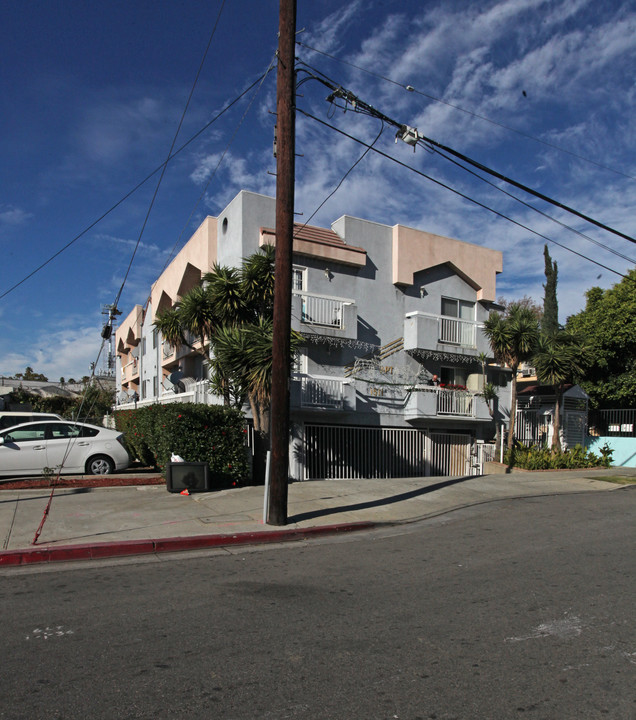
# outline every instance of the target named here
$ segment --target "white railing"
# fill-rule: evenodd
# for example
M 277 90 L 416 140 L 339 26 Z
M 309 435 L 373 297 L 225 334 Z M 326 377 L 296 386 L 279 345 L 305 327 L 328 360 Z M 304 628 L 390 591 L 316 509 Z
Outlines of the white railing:
M 442 415 L 462 417 L 476 417 L 476 403 L 475 399 L 476 395 L 466 390 L 459 390 L 434 387 L 421 387 L 415 392 L 420 393 L 436 394 L 435 405 L 435 411 L 437 415 Z
M 340 329 L 344 328 L 344 306 L 354 304 L 353 300 L 300 292 L 293 293 L 302 297 L 302 305 L 301 322 L 307 324 L 322 326 Z
M 133 374 L 135 374 L 137 367 L 137 360 L 138 359 L 134 358 L 121 367 L 121 373 L 122 377 L 125 377 L 127 373 L 126 372 L 128 368 L 132 365 L 134 368 Z
M 336 379 L 305 377 L 301 377 L 301 407 L 310 407 L 333 408 L 338 409 L 342 408 L 344 400 L 344 384 L 342 380 Z
M 455 344 L 460 346 L 473 348 L 476 344 L 476 327 L 475 323 L 459 319 L 441 316 L 439 326 L 439 341 L 442 343 Z
M 438 388 L 437 409 L 438 414 L 473 417 L 475 414 L 474 399 L 474 395 L 466 391 Z
M 223 399 L 215 395 L 209 391 L 209 380 L 194 381 L 190 378 L 186 378 L 185 387 L 186 388 L 184 392 L 175 393 L 173 389 L 167 390 L 163 385 L 160 389 L 160 397 L 153 396 L 134 402 L 130 401 L 117 405 L 118 409 L 131 409 L 157 403 L 165 404 L 165 403 L 188 402 L 202 403 L 210 405 L 223 404 Z

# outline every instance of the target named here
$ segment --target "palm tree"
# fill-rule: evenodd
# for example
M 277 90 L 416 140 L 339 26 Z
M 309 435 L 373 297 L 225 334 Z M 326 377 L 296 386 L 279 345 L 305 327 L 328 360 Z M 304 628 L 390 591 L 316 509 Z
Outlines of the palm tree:
M 517 400 L 517 373 L 519 365 L 524 361 L 532 357 L 538 337 L 538 323 L 534 314 L 528 309 L 517 303 L 513 303 L 508 307 L 505 316 L 493 311 L 484 324 L 484 330 L 496 360 L 500 363 L 508 366 L 512 372 L 508 448 L 512 449 L 514 435 Z
M 247 316 L 247 311 L 240 273 L 238 269 L 215 264 L 212 270 L 204 275 L 202 280 L 210 307 L 219 325 L 234 325 L 245 320 Z
M 178 306 L 177 314 L 181 328 L 200 341 L 200 351 L 203 355 L 208 356 L 205 348 L 207 340 L 211 335 L 218 320 L 215 314 L 211 297 L 207 289 L 201 286 L 194 286 L 182 299 Z
M 187 343 L 184 335 L 179 312 L 179 305 L 158 313 L 153 324 L 156 329 L 161 333 L 163 339 L 176 349 Z
M 223 397 L 226 404 L 241 407 L 247 400 L 251 409 L 258 445 L 255 451 L 255 469 L 257 476 L 264 459 L 269 437 L 269 406 L 271 391 L 273 298 L 274 294 L 274 248 L 265 245 L 260 251 L 244 259 L 240 269 L 217 265 L 202 277 L 202 285 L 194 288 L 173 308 L 158 315 L 154 323 L 166 340 L 175 346 L 187 344 L 186 336 L 189 332 L 200 340 L 202 352 L 210 358 L 212 388 Z M 292 337 L 292 354 L 302 338 L 295 332 Z
M 543 384 L 552 386 L 556 394 L 553 424 L 553 434 L 551 447 L 552 451 L 561 451 L 560 429 L 561 425 L 560 410 L 566 383 L 573 383 L 583 376 L 585 369 L 589 363 L 589 355 L 587 349 L 580 344 L 574 336 L 564 331 L 559 331 L 551 334 L 541 333 L 533 359 L 537 374 L 538 380 Z

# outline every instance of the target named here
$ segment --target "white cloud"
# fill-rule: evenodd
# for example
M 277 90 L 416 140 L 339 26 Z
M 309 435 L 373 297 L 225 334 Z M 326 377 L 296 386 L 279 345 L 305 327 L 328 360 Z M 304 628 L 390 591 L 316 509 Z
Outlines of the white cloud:
M 302 42 L 306 42 L 309 46 L 316 47 L 319 51 L 332 53 L 338 50 L 342 42 L 342 37 L 346 28 L 349 27 L 356 17 L 362 10 L 362 4 L 361 0 L 355 0 L 347 3 L 341 8 L 326 17 L 306 34 L 300 38 Z
M 25 211 L 19 208 L 7 205 L 0 205 L 0 224 L 15 226 L 21 225 L 33 218 L 33 214 Z
M 96 360 L 101 345 L 100 326 L 70 326 L 52 333 L 46 332 L 33 339 L 28 351 L 0 353 L 0 370 L 3 375 L 7 376 L 24 371 L 25 367 L 30 366 L 37 372 L 41 373 L 53 381 L 57 381 L 61 376 L 80 378 L 85 375 L 90 375 L 90 364 Z

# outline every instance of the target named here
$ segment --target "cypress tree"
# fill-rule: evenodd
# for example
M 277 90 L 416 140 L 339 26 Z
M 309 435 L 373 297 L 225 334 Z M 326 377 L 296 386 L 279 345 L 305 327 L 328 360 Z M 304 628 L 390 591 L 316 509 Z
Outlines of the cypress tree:
M 542 323 L 542 329 L 546 335 L 553 335 L 557 333 L 559 329 L 558 314 L 558 306 L 556 290 L 557 286 L 557 263 L 551 259 L 548 249 L 547 244 L 544 247 L 545 270 L 546 282 L 543 286 L 544 290 L 544 311 Z

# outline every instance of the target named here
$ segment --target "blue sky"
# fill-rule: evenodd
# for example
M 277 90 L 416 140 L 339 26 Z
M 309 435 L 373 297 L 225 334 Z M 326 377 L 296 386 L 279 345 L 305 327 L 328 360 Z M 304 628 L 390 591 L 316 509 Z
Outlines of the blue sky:
M 29 365 L 53 379 L 85 376 L 100 347 L 101 307 L 116 297 L 157 185 L 158 174 L 40 271 L 10 292 L 6 292 L 98 219 L 165 160 L 217 17 L 218 25 L 177 142 L 183 144 L 270 66 L 276 47 L 279 3 L 274 0 L 226 0 L 219 18 L 221 0 L 201 2 L 151 1 L 5 0 L 0 7 L 0 253 L 0 375 L 12 375 Z M 577 0 L 428 1 L 424 0 L 298 0 L 299 58 L 390 117 L 627 234 L 636 236 L 636 84 L 636 9 L 632 2 Z M 179 249 L 207 213 L 214 215 L 242 188 L 274 195 L 272 144 L 275 103 L 274 72 L 169 163 L 119 303 L 124 314 L 147 298 L 149 287 L 175 248 Z M 345 213 L 389 224 L 399 223 L 503 250 L 505 268 L 498 281 L 498 295 L 511 299 L 529 295 L 542 302 L 544 239 L 477 206 L 381 156 L 370 152 L 311 221 L 324 227 Z M 387 127 L 375 147 L 620 274 L 634 266 L 636 245 L 515 192 L 523 199 L 592 238 L 601 247 L 525 207 L 431 153 L 394 142 L 395 130 Z M 300 114 L 297 123 L 296 209 L 307 220 L 364 151 L 360 145 Z M 561 320 L 583 307 L 585 290 L 592 286 L 611 287 L 621 276 L 549 243 L 559 267 L 558 291 Z M 376 119 L 329 107 L 324 87 L 313 80 L 302 85 L 298 107 L 370 144 L 381 127 Z

